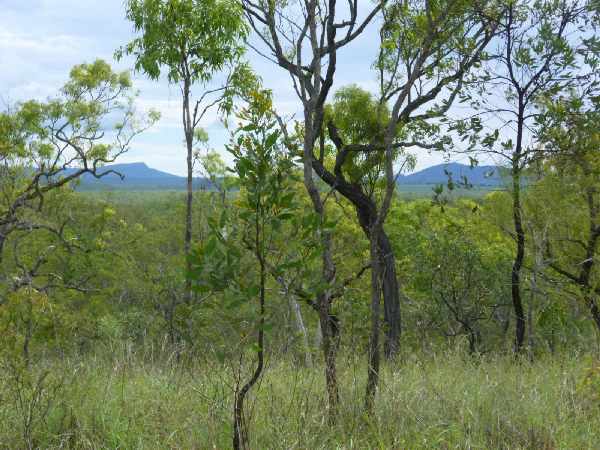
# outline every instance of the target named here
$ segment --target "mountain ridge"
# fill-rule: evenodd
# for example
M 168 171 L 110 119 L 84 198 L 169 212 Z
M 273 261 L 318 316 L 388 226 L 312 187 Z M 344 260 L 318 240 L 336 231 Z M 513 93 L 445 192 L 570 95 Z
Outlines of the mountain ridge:
M 398 176 L 398 185 L 424 185 L 443 184 L 447 183 L 450 177 L 456 183 L 467 183 L 474 186 L 499 186 L 503 185 L 501 173 L 502 168 L 498 166 L 488 165 L 476 166 L 472 166 L 454 162 L 449 162 L 432 166 L 410 174 Z
M 110 171 L 118 172 L 123 178 L 116 174 L 111 172 L 99 179 L 89 174 L 84 174 L 76 186 L 76 190 L 185 190 L 187 183 L 186 177 L 176 175 L 149 167 L 145 162 L 132 162 L 107 165 L 98 170 L 100 174 Z M 497 166 L 487 165 L 473 167 L 455 162 L 449 162 L 428 167 L 410 174 L 398 175 L 397 185 L 425 185 L 446 184 L 450 176 L 455 183 L 466 182 L 474 186 L 499 186 L 503 184 L 500 172 L 501 168 Z M 195 177 L 193 183 L 194 189 L 206 189 L 211 187 L 211 181 L 204 177 Z M 76 169 L 67 169 L 66 174 Z
M 187 182 L 187 178 L 149 167 L 145 162 L 134 162 L 132 163 L 124 163 L 112 164 L 104 166 L 96 171 L 99 175 L 107 173 L 99 179 L 90 174 L 85 174 L 81 177 L 79 182 L 75 188 L 78 190 L 186 190 Z M 211 181 L 204 177 L 194 177 L 193 182 L 194 189 L 210 187 Z M 64 172 L 67 174 L 75 169 L 68 169 Z

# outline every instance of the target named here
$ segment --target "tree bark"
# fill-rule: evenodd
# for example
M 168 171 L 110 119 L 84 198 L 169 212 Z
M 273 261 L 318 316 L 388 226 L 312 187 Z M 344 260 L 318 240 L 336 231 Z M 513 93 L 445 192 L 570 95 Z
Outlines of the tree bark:
M 262 373 L 264 365 L 264 339 L 265 317 L 266 277 L 266 270 L 264 256 L 261 252 L 262 247 L 259 243 L 260 238 L 260 232 L 259 217 L 256 213 L 256 251 L 260 266 L 259 305 L 259 327 L 257 339 L 257 365 L 250 379 L 244 384 L 242 388 L 236 391 L 234 397 L 234 423 L 233 446 L 234 450 L 247 450 L 250 448 L 247 428 L 244 415 L 244 403 L 246 395 L 259 379 Z
M 320 320 L 322 335 L 322 348 L 325 364 L 325 374 L 329 409 L 328 420 L 330 424 L 336 423 L 339 401 L 339 392 L 337 378 L 336 358 L 337 354 L 336 335 L 337 337 L 337 325 L 331 320 L 331 316 L 322 311 L 320 315 Z
M 392 358 L 398 353 L 401 334 L 400 291 L 395 264 L 395 257 L 391 243 L 384 229 L 381 225 L 377 230 L 376 242 L 382 265 L 381 284 L 383 294 L 385 331 L 384 354 L 387 358 Z M 372 228 L 377 219 L 378 211 L 374 201 L 361 191 L 360 186 L 347 182 L 341 175 L 337 176 L 328 171 L 319 160 L 313 160 L 313 166 L 318 176 L 331 187 L 335 189 L 353 204 L 362 230 L 371 243 L 372 237 Z M 334 133 L 330 127 L 330 135 L 335 142 L 336 139 Z
M 525 317 L 520 290 L 521 280 L 521 271 L 524 259 L 525 251 L 525 236 L 522 224 L 520 189 L 520 175 L 513 175 L 513 216 L 516 238 L 516 255 L 513 263 L 511 277 L 511 285 L 512 301 L 516 320 L 515 337 L 515 352 L 519 353 L 522 349 L 524 341 L 525 329 Z
M 190 302 L 192 299 L 192 283 L 189 274 L 191 271 L 191 263 L 190 256 L 192 237 L 192 218 L 193 196 L 193 127 L 190 108 L 190 80 L 184 80 L 183 95 L 183 121 L 187 154 L 186 158 L 187 168 L 187 180 L 185 228 L 184 241 L 184 252 L 186 260 L 185 295 L 186 301 Z
M 373 413 L 375 398 L 379 380 L 380 356 L 380 307 L 381 291 L 380 287 L 381 273 L 381 256 L 379 252 L 379 245 L 376 236 L 372 236 L 370 240 L 371 270 L 371 329 L 368 353 L 368 372 L 365 396 L 365 409 L 368 414 Z
M 523 347 L 525 334 L 525 316 L 521 294 L 521 272 L 525 255 L 525 233 L 522 220 L 521 187 L 521 165 L 524 119 L 524 109 L 522 96 L 519 96 L 519 110 L 517 122 L 517 138 L 515 150 L 512 160 L 512 166 L 511 170 L 513 191 L 512 196 L 513 203 L 512 204 L 513 222 L 516 241 L 516 253 L 512 268 L 511 277 L 511 290 L 513 307 L 516 321 L 514 349 L 516 353 L 520 353 Z
M 399 350 L 399 346 L 401 331 L 400 292 L 396 270 L 394 253 L 389 238 L 382 228 L 378 234 L 378 245 L 383 267 L 382 280 L 382 286 L 384 309 L 385 339 L 384 342 L 384 354 L 386 358 L 390 359 L 396 356 Z
M 335 340 L 337 333 L 337 324 L 330 321 L 332 303 L 330 287 L 335 279 L 335 265 L 332 254 L 332 239 L 329 231 L 321 229 L 320 238 L 322 247 L 321 268 L 321 276 L 326 288 L 318 294 L 317 299 L 322 336 L 322 348 L 325 365 L 325 375 L 328 398 L 328 404 L 329 410 L 328 419 L 331 424 L 335 422 L 337 418 L 339 399 L 336 365 L 336 349 Z M 312 203 L 315 212 L 319 217 L 322 224 L 325 219 L 325 208 L 318 189 L 314 182 L 313 176 L 314 146 L 319 133 L 318 129 L 322 124 L 322 120 L 315 123 L 314 118 L 318 112 L 310 108 L 311 104 L 305 104 L 305 133 L 303 147 L 303 166 L 304 184 Z
M 587 294 L 585 298 L 586 303 L 589 309 L 593 319 L 599 332 L 600 332 L 600 309 L 591 294 Z
M 293 321 L 295 325 L 296 330 L 301 339 L 301 350 L 304 356 L 304 363 L 305 367 L 311 368 L 313 366 L 309 340 L 308 336 L 308 332 L 304 323 L 300 306 L 296 299 L 292 295 L 288 293 L 288 300 L 293 317 Z

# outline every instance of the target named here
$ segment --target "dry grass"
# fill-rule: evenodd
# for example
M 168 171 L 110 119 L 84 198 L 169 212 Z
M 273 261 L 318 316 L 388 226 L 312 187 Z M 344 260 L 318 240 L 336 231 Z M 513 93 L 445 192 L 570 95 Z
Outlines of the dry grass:
M 298 368 L 287 362 L 271 363 L 259 387 L 252 395 L 250 430 L 254 449 L 600 449 L 600 403 L 584 382 L 589 363 L 577 356 L 546 358 L 532 363 L 515 361 L 507 356 L 474 361 L 459 354 L 425 358 L 410 356 L 402 362 L 385 368 L 374 417 L 365 417 L 362 410 L 365 371 L 362 360 L 340 359 L 341 410 L 337 426 L 328 427 L 323 393 L 322 368 Z M 82 360 L 39 365 L 29 370 L 21 384 L 15 383 L 15 368 L 4 367 L 0 380 L 0 448 L 160 449 L 169 448 L 191 449 L 230 448 L 231 391 L 233 371 L 221 364 L 186 364 L 152 360 L 126 352 L 119 357 L 88 357 Z M 28 406 L 49 405 L 34 414 L 28 437 L 25 430 Z M 41 393 L 36 387 L 40 374 L 46 372 Z

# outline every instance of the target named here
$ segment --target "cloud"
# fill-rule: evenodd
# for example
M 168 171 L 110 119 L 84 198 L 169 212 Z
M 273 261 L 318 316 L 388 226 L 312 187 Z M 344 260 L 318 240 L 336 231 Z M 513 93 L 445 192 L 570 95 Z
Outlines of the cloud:
M 0 98 L 16 101 L 32 98 L 44 99 L 54 94 L 67 79 L 69 71 L 73 65 L 101 58 L 111 61 L 115 50 L 133 38 L 133 27 L 124 17 L 123 0 L 0 0 L 0 68 Z M 163 79 L 157 82 L 149 80 L 141 74 L 135 74 L 134 84 L 140 91 L 138 106 L 140 112 L 153 108 L 161 111 L 162 119 L 154 129 L 134 141 L 131 152 L 123 157 L 123 161 L 145 161 L 149 166 L 180 174 L 185 173 L 185 154 L 182 144 L 183 137 L 181 124 L 180 93 L 177 86 L 170 85 Z M 379 38 L 375 27 L 370 27 L 367 32 L 354 42 L 351 48 L 341 51 L 338 60 L 334 91 L 347 84 L 355 83 L 367 89 L 376 90 L 375 75 L 371 67 L 375 57 L 374 50 Z M 249 49 L 248 58 L 268 89 L 272 89 L 275 106 L 279 113 L 287 117 L 301 118 L 301 104 L 293 89 L 289 74 Z M 224 146 L 229 140 L 228 131 L 223 128 L 215 111 L 211 111 L 201 123 L 209 132 L 211 146 L 224 154 Z M 134 65 L 131 57 L 112 65 L 119 70 L 129 69 Z M 423 161 L 432 162 L 435 157 L 423 154 Z

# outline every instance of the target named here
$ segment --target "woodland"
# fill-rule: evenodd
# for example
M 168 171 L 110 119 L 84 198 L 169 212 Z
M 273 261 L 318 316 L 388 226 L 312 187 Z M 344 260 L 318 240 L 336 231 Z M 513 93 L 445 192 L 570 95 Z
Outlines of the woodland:
M 3 105 L 0 121 L 0 449 L 164 449 L 600 449 L 600 41 L 600 3 L 596 0 L 125 0 L 122 13 L 134 31 L 134 38 L 115 50 L 115 61 L 132 61 L 131 73 L 115 71 L 114 62 L 98 59 L 65 69 L 65 85 L 49 98 Z M 161 120 L 159 112 L 136 109 L 137 90 L 132 75 L 173 86 L 181 109 L 180 146 L 187 170 L 186 191 L 85 192 L 78 188 L 83 177 L 102 178 L 112 173 L 110 167 Z M 448 171 L 446 182 L 407 196 L 398 193 L 398 176 L 412 171 L 422 155 L 434 153 L 499 166 L 503 187 L 484 192 Z M 371 90 L 356 84 L 338 86 L 338 56 L 372 30 L 373 60 L 364 61 L 376 82 Z M 297 115 L 278 112 L 276 98 L 249 61 L 264 58 L 296 94 Z M 231 135 L 226 148 L 215 149 L 201 121 L 216 112 Z M 193 187 L 198 176 L 209 179 L 208 187 Z

